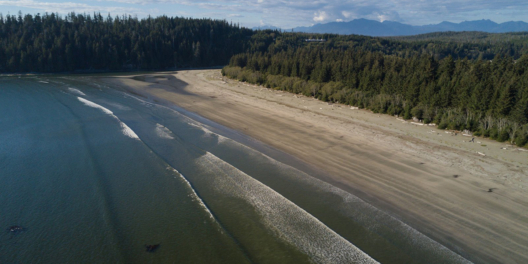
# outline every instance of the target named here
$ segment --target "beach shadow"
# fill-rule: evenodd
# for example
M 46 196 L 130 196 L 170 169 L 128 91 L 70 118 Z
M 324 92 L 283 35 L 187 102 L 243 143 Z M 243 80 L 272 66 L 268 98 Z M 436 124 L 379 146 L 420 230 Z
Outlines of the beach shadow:
M 158 74 L 154 75 L 150 74 L 144 74 L 146 75 L 135 76 L 130 79 L 138 81 L 149 83 L 156 86 L 157 88 L 183 95 L 196 96 L 196 94 L 190 93 L 185 90 L 189 85 L 188 83 L 177 78 L 171 74 Z M 174 73 L 177 74 L 179 73 Z

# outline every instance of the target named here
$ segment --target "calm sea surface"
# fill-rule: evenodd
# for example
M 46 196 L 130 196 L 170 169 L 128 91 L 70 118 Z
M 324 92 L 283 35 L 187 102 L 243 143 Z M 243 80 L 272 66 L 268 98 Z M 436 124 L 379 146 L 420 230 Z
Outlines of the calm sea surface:
M 78 76 L 0 77 L 0 263 L 311 263 L 370 263 L 375 260 L 384 263 L 460 263 L 466 260 L 406 225 L 348 193 L 312 177 L 309 171 L 296 168 L 287 156 L 239 134 L 176 107 L 167 107 Z M 9 226 L 23 226 L 24 231 L 10 233 Z M 161 245 L 153 252 L 146 252 L 146 245 Z M 270 149 L 265 154 L 257 149 Z

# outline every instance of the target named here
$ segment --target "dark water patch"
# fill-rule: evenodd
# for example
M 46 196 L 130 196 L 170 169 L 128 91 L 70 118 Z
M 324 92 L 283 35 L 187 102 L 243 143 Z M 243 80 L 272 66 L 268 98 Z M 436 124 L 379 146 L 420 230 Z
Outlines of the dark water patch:
M 57 250 L 66 250 L 89 261 L 94 260 L 90 251 L 97 252 L 97 245 L 92 242 L 95 234 L 85 232 L 94 229 L 94 224 L 98 223 L 98 214 L 82 208 L 75 204 L 89 204 L 96 201 L 90 195 L 91 188 L 89 182 L 83 175 L 91 170 L 85 165 L 86 151 L 82 146 L 82 138 L 75 131 L 78 126 L 71 121 L 71 117 L 62 105 L 58 104 L 55 97 L 62 94 L 55 94 L 44 85 L 29 83 L 30 87 L 16 87 L 25 90 L 21 97 L 26 101 L 22 111 L 10 111 L 9 103 L 3 101 L 1 105 L 8 108 L 1 112 L 15 116 L 18 123 L 30 122 L 34 124 L 30 126 L 12 126 L 8 131 L 1 129 L 2 136 L 8 135 L 9 141 L 2 142 L 1 155 L 7 157 L 9 164 L 2 173 L 3 183 L 0 198 L 2 205 L 0 214 L 1 222 L 9 222 L 18 221 L 23 222 L 32 230 L 17 239 L 16 244 L 5 244 L 8 254 L 1 254 L 0 262 L 4 263 L 21 262 L 19 263 L 71 262 L 67 255 L 56 255 Z M 111 260 L 120 260 L 110 252 L 102 256 Z M 14 98 L 13 105 L 21 102 Z M 26 92 L 30 89 L 35 89 L 30 93 Z
M 9 142 L 0 142 L 0 157 L 7 162 L 2 164 L 4 170 L 0 177 L 4 183 L 0 188 L 0 222 L 22 222 L 31 227 L 31 232 L 17 238 L 16 243 L 6 242 L 1 245 L 0 263 L 170 263 L 174 262 L 203 263 L 236 261 L 243 264 L 246 258 L 230 240 L 218 230 L 207 214 L 191 196 L 192 192 L 178 174 L 167 169 L 167 164 L 163 162 L 139 141 L 125 136 L 117 120 L 98 109 L 87 107 L 69 93 L 62 93 L 55 87 L 37 87 L 31 92 L 21 83 L 23 90 L 19 94 L 20 87 L 13 88 L 13 105 L 20 104 L 21 99 L 29 104 L 15 112 L 8 103 L 2 102 L 2 113 L 18 115 L 2 123 L 0 130 L 1 138 L 10 138 Z M 143 245 L 153 242 L 163 244 L 153 255 L 147 254 Z M 32 126 L 22 125 L 29 121 L 38 121 Z M 0 92 L 4 93 L 8 90 L 5 84 Z

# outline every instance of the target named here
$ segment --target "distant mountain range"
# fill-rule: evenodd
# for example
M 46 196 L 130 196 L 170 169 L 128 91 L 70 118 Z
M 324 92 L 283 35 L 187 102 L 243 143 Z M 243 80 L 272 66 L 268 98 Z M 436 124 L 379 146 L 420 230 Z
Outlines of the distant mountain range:
M 365 19 L 357 19 L 347 22 L 332 22 L 324 24 L 317 24 L 310 27 L 297 27 L 292 30 L 296 32 L 317 33 L 353 34 L 372 36 L 397 36 L 414 35 L 434 32 L 449 31 L 479 31 L 493 33 L 528 31 L 528 23 L 520 21 L 512 21 L 499 24 L 489 20 L 466 21 L 459 23 L 446 22 L 446 21 L 436 24 L 420 26 L 414 26 L 392 21 L 386 21 L 382 22 Z

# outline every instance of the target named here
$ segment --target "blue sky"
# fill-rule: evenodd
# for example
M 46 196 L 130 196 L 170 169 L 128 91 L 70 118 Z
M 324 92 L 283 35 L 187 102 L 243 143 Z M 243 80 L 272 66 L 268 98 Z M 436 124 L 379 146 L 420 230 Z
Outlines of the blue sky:
M 87 13 L 100 12 L 104 14 L 109 13 L 116 15 L 128 14 L 140 17 L 164 15 L 203 18 L 225 19 L 229 21 L 237 22 L 246 27 L 253 27 L 261 25 L 271 25 L 287 29 L 299 26 L 308 26 L 317 23 L 324 23 L 338 21 L 348 21 L 359 18 L 366 18 L 380 21 L 389 20 L 415 25 L 435 24 L 444 21 L 458 22 L 469 20 L 490 19 L 499 23 L 507 21 L 526 21 L 528 12 L 528 0 L 500 0 L 496 1 L 484 0 L 334 0 L 317 0 L 313 1 L 293 0 L 199 0 L 195 1 L 187 0 L 95 0 L 91 1 L 79 0 L 0 0 L 0 13 L 4 14 L 30 13 L 58 12 L 63 15 L 72 11 L 79 13 Z

